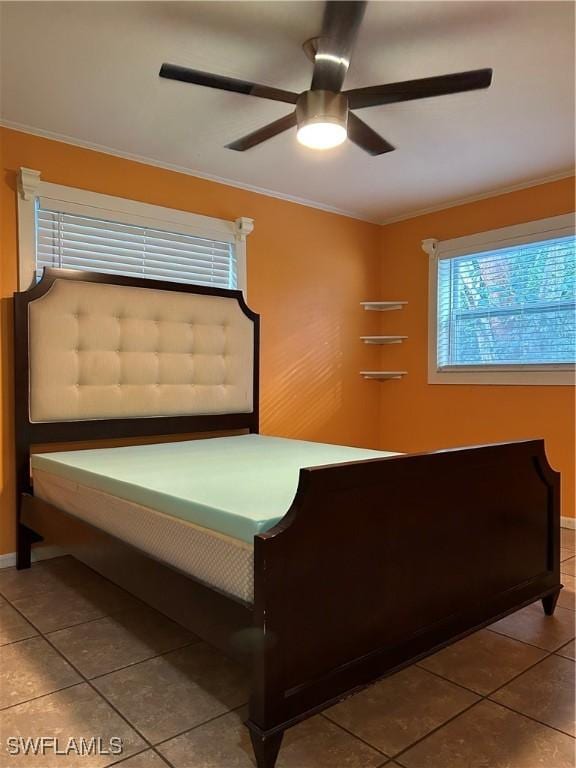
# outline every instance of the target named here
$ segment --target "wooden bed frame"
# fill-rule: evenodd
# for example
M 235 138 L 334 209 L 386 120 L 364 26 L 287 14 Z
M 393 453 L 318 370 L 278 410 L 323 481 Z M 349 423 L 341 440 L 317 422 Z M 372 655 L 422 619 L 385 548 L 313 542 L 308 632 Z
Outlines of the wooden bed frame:
M 30 568 L 32 544 L 44 538 L 57 543 L 86 564 L 227 653 L 243 660 L 253 670 L 248 722 L 258 768 L 274 767 L 284 730 L 367 685 L 532 602 L 541 600 L 546 614 L 552 615 L 559 594 L 560 476 L 548 465 L 542 439 L 391 457 L 302 469 L 296 496 L 286 515 L 274 528 L 254 537 L 255 604 L 251 605 L 220 592 L 33 496 L 30 480 L 30 455 L 34 444 L 235 430 L 258 432 L 258 358 L 259 318 L 246 307 L 240 292 L 65 270 L 47 270 L 41 282 L 28 291 L 15 294 L 16 456 L 19 503 L 17 568 Z M 254 326 L 254 409 L 242 414 L 31 423 L 29 417 L 28 307 L 60 279 L 94 282 L 236 298 Z

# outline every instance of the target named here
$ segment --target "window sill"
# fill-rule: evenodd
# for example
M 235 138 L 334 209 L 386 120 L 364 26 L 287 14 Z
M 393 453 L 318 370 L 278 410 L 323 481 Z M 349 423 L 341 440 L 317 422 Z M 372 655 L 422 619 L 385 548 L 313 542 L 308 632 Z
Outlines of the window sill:
M 529 369 L 519 369 L 499 370 L 495 369 L 487 370 L 470 369 L 466 370 L 428 370 L 428 384 L 456 385 L 460 384 L 479 385 L 547 386 L 576 386 L 576 369 L 572 368 Z

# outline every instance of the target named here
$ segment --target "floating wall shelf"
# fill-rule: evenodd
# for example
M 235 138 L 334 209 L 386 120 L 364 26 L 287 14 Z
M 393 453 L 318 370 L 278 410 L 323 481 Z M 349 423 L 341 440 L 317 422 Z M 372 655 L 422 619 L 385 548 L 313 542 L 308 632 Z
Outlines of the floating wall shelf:
M 361 371 L 360 374 L 364 379 L 383 380 L 400 379 L 408 373 L 405 371 Z
M 405 301 L 371 301 L 369 302 L 361 302 L 361 306 L 363 306 L 365 310 L 377 311 L 381 311 L 396 310 L 401 309 L 409 302 Z
M 403 340 L 407 339 L 407 336 L 380 336 L 376 335 L 374 336 L 360 336 L 361 340 L 366 344 L 376 345 L 391 344 L 400 344 Z

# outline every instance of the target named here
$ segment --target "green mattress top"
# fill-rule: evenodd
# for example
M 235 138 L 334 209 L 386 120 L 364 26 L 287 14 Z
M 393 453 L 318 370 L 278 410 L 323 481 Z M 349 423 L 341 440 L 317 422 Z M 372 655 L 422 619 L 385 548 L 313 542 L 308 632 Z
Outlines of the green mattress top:
M 37 454 L 32 456 L 32 470 L 41 470 L 77 483 L 136 503 L 251 543 L 255 534 L 267 530 L 279 521 L 288 510 L 297 490 L 300 468 L 396 455 L 388 452 L 249 434 L 245 435 L 149 445 Z

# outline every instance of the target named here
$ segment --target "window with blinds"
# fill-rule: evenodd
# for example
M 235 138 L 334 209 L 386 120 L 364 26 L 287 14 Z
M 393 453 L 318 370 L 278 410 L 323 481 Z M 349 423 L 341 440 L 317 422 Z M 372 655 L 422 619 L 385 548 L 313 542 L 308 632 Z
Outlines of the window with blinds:
M 533 366 L 575 363 L 576 357 L 576 258 L 574 235 L 452 258 L 440 258 L 438 266 L 437 325 L 437 361 L 439 370 L 457 369 L 461 367 L 490 367 L 524 365 Z
M 39 277 L 44 267 L 68 268 L 212 286 L 232 289 L 237 286 L 233 243 L 196 237 L 190 234 L 113 221 L 38 207 L 36 214 L 36 268 Z

